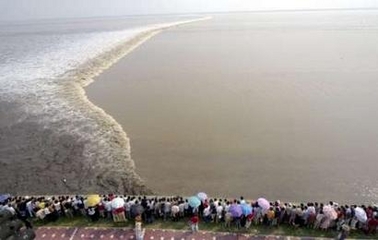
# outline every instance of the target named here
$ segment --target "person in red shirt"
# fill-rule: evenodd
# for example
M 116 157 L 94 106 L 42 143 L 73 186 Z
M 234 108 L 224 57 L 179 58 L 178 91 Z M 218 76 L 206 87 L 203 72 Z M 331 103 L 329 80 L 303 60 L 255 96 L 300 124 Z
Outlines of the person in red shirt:
M 373 213 L 373 209 L 370 205 L 366 210 L 366 214 L 368 219 L 374 218 Z
M 378 226 L 378 216 L 376 216 L 374 217 L 369 219 L 367 225 L 368 228 L 367 229 L 366 234 L 375 234 L 376 230 Z
M 190 219 L 190 223 L 192 232 L 195 233 L 193 232 L 198 232 L 198 228 L 199 218 L 197 214 L 194 214 Z

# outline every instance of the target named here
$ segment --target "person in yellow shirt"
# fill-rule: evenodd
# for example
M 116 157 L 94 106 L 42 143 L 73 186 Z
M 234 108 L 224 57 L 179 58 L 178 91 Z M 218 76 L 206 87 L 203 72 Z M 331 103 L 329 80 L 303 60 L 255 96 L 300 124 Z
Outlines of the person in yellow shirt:
M 270 207 L 270 208 L 267 212 L 268 226 L 271 226 L 274 218 L 275 218 L 275 210 L 274 212 L 273 207 Z

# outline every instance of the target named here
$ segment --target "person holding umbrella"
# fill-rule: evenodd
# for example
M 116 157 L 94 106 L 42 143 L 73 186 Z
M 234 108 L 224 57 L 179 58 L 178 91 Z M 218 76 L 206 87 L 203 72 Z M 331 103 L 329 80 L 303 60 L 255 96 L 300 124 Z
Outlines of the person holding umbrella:
M 193 213 L 194 212 L 198 211 L 198 207 L 202 204 L 201 203 L 200 199 L 196 196 L 193 196 L 189 198 L 188 201 L 188 205 L 193 209 Z
M 111 199 L 111 204 L 113 219 L 114 222 L 126 222 L 125 214 L 124 211 L 124 207 L 125 203 L 124 199 L 120 197 L 116 197 L 115 199 L 114 197 L 112 201 Z
M 240 222 L 242 214 L 243 214 L 242 210 L 242 206 L 241 208 L 240 203 L 235 200 L 234 199 L 234 203 L 231 205 L 229 210 L 231 214 L 235 224 L 238 229 L 241 227 L 241 222 Z

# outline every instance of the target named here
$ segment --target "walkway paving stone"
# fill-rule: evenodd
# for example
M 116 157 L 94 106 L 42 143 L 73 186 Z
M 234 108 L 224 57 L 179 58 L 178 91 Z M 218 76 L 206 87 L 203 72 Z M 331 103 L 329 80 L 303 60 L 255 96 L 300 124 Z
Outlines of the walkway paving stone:
M 52 227 L 40 227 L 36 229 L 36 240 L 104 240 L 135 240 L 134 230 L 130 228 L 100 228 L 90 227 L 86 228 Z M 228 233 L 201 231 L 194 233 L 189 232 L 191 231 L 175 230 L 153 229 L 146 229 L 144 240 L 320 240 L 328 238 L 295 237 L 285 236 L 264 236 L 244 234 Z

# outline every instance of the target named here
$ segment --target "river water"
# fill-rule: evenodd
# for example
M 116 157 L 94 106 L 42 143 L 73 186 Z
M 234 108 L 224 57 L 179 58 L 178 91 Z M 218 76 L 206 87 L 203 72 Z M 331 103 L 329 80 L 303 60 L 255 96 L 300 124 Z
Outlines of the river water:
M 268 198 L 301 201 L 314 200 L 323 201 L 327 200 L 368 202 L 376 201 L 378 194 L 377 162 L 378 150 L 378 16 L 377 11 L 309 11 L 305 12 L 277 12 L 222 14 L 214 15 L 212 19 L 173 28 L 160 33 L 121 60 L 101 75 L 86 89 L 90 100 L 103 109 L 121 124 L 131 140 L 131 152 L 137 171 L 151 188 L 160 194 L 193 194 L 202 190 L 214 196 L 243 196 L 253 198 L 264 196 Z

